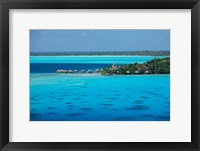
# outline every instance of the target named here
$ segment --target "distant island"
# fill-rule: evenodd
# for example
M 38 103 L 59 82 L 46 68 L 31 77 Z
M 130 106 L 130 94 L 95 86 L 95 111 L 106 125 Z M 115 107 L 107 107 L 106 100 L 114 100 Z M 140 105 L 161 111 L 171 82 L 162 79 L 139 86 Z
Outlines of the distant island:
M 115 56 L 125 56 L 123 55 L 128 56 L 170 56 L 170 51 L 165 51 L 161 50 L 161 51 L 143 50 L 145 51 L 126 51 L 110 52 L 31 52 L 30 55 L 33 56 L 101 56 L 105 55 L 106 57 L 106 55 Z
M 161 58 L 151 60 L 146 62 L 146 63 L 139 64 L 137 63 L 125 65 L 119 66 L 115 64 L 108 68 L 103 68 L 102 72 L 100 73 L 103 75 L 108 75 L 119 74 L 123 75 L 134 74 L 169 74 L 170 72 L 170 59 L 171 58 L 167 57 L 165 58 L 159 59 Z

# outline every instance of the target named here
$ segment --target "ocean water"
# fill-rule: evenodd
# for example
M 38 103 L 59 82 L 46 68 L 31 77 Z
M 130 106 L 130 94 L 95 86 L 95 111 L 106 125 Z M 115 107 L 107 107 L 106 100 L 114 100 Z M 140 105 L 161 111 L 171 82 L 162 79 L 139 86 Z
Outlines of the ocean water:
M 78 71 L 85 70 L 92 70 L 101 69 L 105 67 L 108 67 L 115 63 L 119 65 L 134 63 L 143 63 L 147 61 L 151 60 L 155 58 L 163 58 L 164 56 L 116 56 L 31 56 L 30 59 L 30 70 L 31 74 L 36 73 L 55 73 L 57 69 L 76 70 L 80 70 Z
M 30 63 L 88 63 L 105 64 L 111 64 L 116 63 L 120 64 L 135 63 L 135 62 L 142 63 L 155 58 L 162 58 L 166 56 L 30 56 Z
M 54 70 L 45 72 L 44 68 L 54 68 L 51 66 L 56 64 L 51 62 L 47 63 L 37 61 L 39 62 L 35 64 L 45 64 L 46 66 L 40 66 L 40 69 L 32 68 L 35 63 L 31 63 L 30 74 L 30 121 L 170 121 L 170 75 L 123 75 L 103 76 L 99 74 L 58 74 L 54 73 Z M 110 65 L 109 61 L 102 63 L 95 62 L 91 60 L 91 62 L 81 64 L 77 59 L 74 63 L 63 63 L 55 62 L 59 65 L 62 64 L 72 68 L 75 63 L 77 66 L 85 69 L 92 68 L 90 65 L 94 65 L 94 68 L 101 68 L 101 65 Z

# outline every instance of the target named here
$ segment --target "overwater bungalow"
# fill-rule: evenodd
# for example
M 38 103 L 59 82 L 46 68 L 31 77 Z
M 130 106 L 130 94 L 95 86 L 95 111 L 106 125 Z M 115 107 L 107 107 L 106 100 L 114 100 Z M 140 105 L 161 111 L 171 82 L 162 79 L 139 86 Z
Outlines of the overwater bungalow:
M 93 71 L 92 70 L 88 70 L 88 73 L 92 73 Z
M 78 73 L 78 70 L 74 70 L 74 73 Z
M 96 69 L 95 72 L 99 73 L 100 72 L 99 69 Z
M 138 74 L 139 74 L 139 70 L 138 72 L 137 70 L 133 73 Z
M 55 72 L 59 73 L 62 73 L 63 69 L 59 69 Z
M 60 73 L 67 73 L 67 70 L 59 69 L 55 72 Z
M 114 64 L 111 66 L 107 68 L 103 68 L 103 71 L 100 73 L 103 75 L 109 74 L 110 75 L 119 74 L 123 75 L 134 74 L 168 74 L 170 73 L 170 58 L 168 57 L 166 58 L 160 58 L 151 60 L 144 63 L 138 64 L 140 63 L 128 64 L 120 66 Z
M 85 70 L 81 70 L 81 73 L 85 73 Z
M 63 73 L 67 73 L 68 71 L 67 70 L 63 70 Z
M 68 73 L 73 73 L 73 70 L 68 70 Z

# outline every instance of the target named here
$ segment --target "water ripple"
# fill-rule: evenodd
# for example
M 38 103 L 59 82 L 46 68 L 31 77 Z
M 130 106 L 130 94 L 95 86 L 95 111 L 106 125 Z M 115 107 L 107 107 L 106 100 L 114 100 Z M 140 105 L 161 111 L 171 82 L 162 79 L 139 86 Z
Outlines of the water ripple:
M 91 108 L 90 108 L 84 107 L 86 108 L 82 108 L 78 109 L 81 110 L 88 111 L 93 109 Z
M 125 109 L 127 110 L 146 110 L 151 109 L 147 106 L 143 105 L 135 105 L 135 106 L 128 108 Z
M 103 103 L 100 105 L 107 106 L 112 106 L 114 104 L 108 103 Z
M 78 112 L 76 113 L 70 113 L 65 115 L 68 116 L 72 116 L 73 117 L 80 116 L 84 115 L 84 113 Z
M 49 107 L 46 109 L 57 109 L 54 107 Z

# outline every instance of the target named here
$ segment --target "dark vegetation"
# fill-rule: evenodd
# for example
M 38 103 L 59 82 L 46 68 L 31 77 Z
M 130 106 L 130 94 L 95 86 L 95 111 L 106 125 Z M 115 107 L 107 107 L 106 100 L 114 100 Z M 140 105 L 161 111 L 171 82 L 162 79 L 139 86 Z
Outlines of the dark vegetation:
M 137 64 L 139 63 L 130 64 L 126 65 L 118 66 L 115 64 L 108 68 L 103 68 L 101 74 L 106 75 L 119 74 L 123 75 L 130 74 L 169 74 L 170 72 L 170 58 L 168 57 L 160 59 L 155 59 L 145 62 L 147 63 Z
M 91 56 L 108 55 L 125 55 L 130 56 L 134 55 L 145 56 L 170 56 L 170 51 L 152 51 L 148 50 L 150 51 L 144 50 L 146 51 L 125 51 L 121 52 L 123 51 L 117 52 L 31 52 L 30 56 L 77 56 L 84 55 L 82 56 L 87 55 Z

